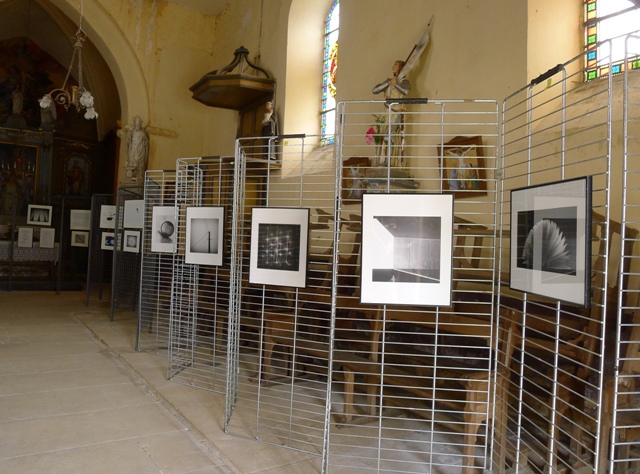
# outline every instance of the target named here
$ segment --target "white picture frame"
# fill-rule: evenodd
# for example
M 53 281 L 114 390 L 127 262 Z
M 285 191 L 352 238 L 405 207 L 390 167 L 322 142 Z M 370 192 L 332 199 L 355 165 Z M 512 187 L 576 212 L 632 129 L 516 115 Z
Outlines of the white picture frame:
M 102 232 L 101 237 L 101 248 L 102 250 L 106 250 L 113 251 L 115 247 L 115 233 L 113 232 Z
M 91 222 L 91 210 L 85 210 L 71 209 L 70 214 L 69 226 L 70 230 L 84 230 L 89 231 Z
M 135 253 L 139 253 L 140 247 L 140 242 L 141 232 L 137 230 L 125 230 L 123 239 L 122 246 L 123 251 L 128 252 Z
M 452 297 L 453 225 L 453 194 L 392 194 L 364 193 L 362 203 L 361 303 L 384 304 L 450 306 Z
M 585 177 L 520 188 L 511 191 L 510 289 L 538 295 L 584 307 L 590 307 L 591 250 L 592 176 Z
M 176 249 L 177 231 L 176 218 L 175 216 L 176 210 L 175 206 L 154 206 L 152 209 L 152 222 L 150 231 L 151 243 L 151 252 L 164 253 L 175 253 Z
M 29 204 L 27 212 L 27 224 L 29 225 L 50 226 L 52 218 L 52 206 L 41 205 L 37 205 Z
M 249 283 L 266 284 L 302 288 L 306 286 L 308 247 L 309 219 L 310 213 L 308 208 L 253 208 L 251 215 L 251 235 Z
M 144 225 L 144 200 L 128 200 L 124 202 L 124 210 L 123 227 L 126 229 L 142 229 Z
M 40 229 L 40 233 L 39 248 L 55 248 L 55 228 L 50 227 L 48 228 L 44 228 Z
M 224 213 L 224 207 L 186 207 L 186 222 L 185 263 L 218 266 L 223 265 L 223 257 Z
M 100 221 L 99 227 L 102 229 L 115 229 L 116 223 L 117 206 L 113 205 L 101 205 L 100 212 Z
M 17 246 L 21 248 L 31 248 L 33 245 L 33 233 L 34 229 L 31 227 L 18 227 L 18 235 Z
M 71 247 L 89 247 L 89 231 L 82 231 L 73 230 L 71 233 Z

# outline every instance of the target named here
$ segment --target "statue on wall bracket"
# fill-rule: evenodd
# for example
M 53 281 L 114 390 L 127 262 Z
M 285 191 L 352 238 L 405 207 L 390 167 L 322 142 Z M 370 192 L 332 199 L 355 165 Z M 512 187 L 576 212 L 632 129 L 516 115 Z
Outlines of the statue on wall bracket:
M 375 135 L 381 139 L 376 140 L 376 154 L 374 162 L 376 166 L 404 167 L 404 146 L 405 110 L 403 100 L 409 93 L 411 89 L 411 83 L 407 76 L 415 65 L 430 41 L 430 28 L 433 18 L 432 16 L 424 33 L 418 43 L 413 47 L 406 60 L 396 60 L 393 64 L 391 77 L 373 87 L 372 94 L 378 94 L 383 93 L 386 101 L 383 115 L 375 115 Z

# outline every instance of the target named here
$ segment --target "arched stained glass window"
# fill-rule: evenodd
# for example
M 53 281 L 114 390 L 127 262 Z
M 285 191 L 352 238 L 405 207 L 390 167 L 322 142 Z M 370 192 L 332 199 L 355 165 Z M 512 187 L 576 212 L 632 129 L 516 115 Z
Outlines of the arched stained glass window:
M 616 74 L 622 73 L 626 68 L 635 69 L 640 69 L 640 39 L 629 41 L 629 57 L 625 57 L 625 39 L 628 34 L 637 31 L 640 27 L 640 9 L 638 0 L 584 0 L 585 10 L 585 44 L 587 52 L 586 79 L 591 80 L 608 75 L 609 73 Z M 597 47 L 598 43 L 611 39 L 611 48 L 607 44 Z M 609 61 L 611 57 L 611 71 L 609 71 Z
M 334 143 L 335 135 L 336 93 L 336 87 L 338 52 L 339 14 L 339 0 L 335 0 L 332 5 L 325 21 L 323 72 L 322 91 L 321 118 L 321 145 L 326 145 Z

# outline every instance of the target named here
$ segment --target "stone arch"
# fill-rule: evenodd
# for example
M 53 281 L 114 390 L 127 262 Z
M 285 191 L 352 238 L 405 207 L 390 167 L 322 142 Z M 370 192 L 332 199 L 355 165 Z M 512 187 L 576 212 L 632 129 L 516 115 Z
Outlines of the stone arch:
M 88 50 L 83 61 L 87 82 L 94 88 L 98 111 L 104 113 L 102 127 L 112 127 L 118 119 L 122 118 L 125 122 L 134 115 L 140 116 L 144 123 L 148 123 L 150 115 L 150 103 L 147 85 L 141 65 L 131 45 L 110 13 L 98 2 L 92 2 L 83 3 L 83 20 L 82 27 L 95 47 L 93 54 L 99 54 L 104 60 L 115 82 L 115 91 L 103 90 L 104 94 L 100 95 L 102 82 L 101 70 L 98 61 L 92 60 L 92 51 Z M 58 0 L 54 5 L 69 18 L 75 19 L 80 17 L 80 6 L 77 1 L 67 0 Z M 112 94 L 116 92 L 119 106 L 117 111 L 108 106 L 115 98 Z M 50 14 L 55 18 L 55 11 L 50 8 Z

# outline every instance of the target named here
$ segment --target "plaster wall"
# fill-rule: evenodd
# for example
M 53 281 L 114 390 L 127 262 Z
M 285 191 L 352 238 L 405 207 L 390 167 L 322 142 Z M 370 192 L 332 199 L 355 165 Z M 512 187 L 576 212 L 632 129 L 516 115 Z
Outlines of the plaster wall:
M 121 101 L 122 125 L 131 124 L 134 116 L 139 115 L 151 131 L 149 169 L 174 169 L 176 158 L 205 155 L 230 155 L 234 152 L 237 112 L 207 107 L 193 100 L 188 88 L 204 74 L 229 63 L 236 48 L 246 46 L 252 59 L 272 74 L 278 82 L 276 105 L 283 133 L 317 133 L 320 79 L 303 74 L 309 64 L 321 61 L 321 54 L 306 45 L 321 45 L 321 28 L 310 29 L 310 22 L 317 23 L 326 14 L 330 1 L 290 0 L 236 0 L 229 2 L 217 17 L 200 13 L 160 0 L 96 0 L 84 6 L 85 27 L 114 74 Z M 528 2 L 452 0 L 447 2 L 432 0 L 405 0 L 391 3 L 386 0 L 342 0 L 338 100 L 370 100 L 379 98 L 370 93 L 372 86 L 389 76 L 393 61 L 407 56 L 424 31 L 432 15 L 431 43 L 410 75 L 412 90 L 410 96 L 437 99 L 479 98 L 501 100 L 525 84 L 532 77 L 577 52 L 580 1 L 556 3 L 551 0 L 532 0 Z M 72 0 L 53 0 L 71 18 L 78 8 Z M 572 25 L 572 29 L 558 28 L 558 20 Z M 119 175 L 123 177 L 124 159 L 120 159 Z M 127 155 L 122 143 L 121 156 Z

